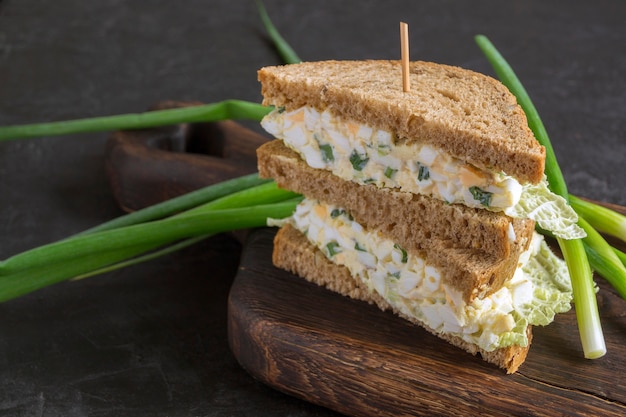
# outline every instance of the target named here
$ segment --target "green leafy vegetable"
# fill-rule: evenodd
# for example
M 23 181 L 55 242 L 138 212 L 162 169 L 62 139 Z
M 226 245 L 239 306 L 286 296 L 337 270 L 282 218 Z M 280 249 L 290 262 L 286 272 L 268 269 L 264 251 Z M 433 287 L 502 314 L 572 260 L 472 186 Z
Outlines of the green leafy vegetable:
M 565 239 L 573 239 L 585 237 L 585 232 L 577 223 L 579 217 L 576 212 L 568 203 L 566 199 L 551 192 L 546 181 L 541 181 L 537 184 L 524 184 L 522 194 L 518 204 L 508 209 L 505 213 L 511 216 L 519 218 L 530 218 L 536 221 L 539 227 L 544 230 L 549 230 L 557 237 Z

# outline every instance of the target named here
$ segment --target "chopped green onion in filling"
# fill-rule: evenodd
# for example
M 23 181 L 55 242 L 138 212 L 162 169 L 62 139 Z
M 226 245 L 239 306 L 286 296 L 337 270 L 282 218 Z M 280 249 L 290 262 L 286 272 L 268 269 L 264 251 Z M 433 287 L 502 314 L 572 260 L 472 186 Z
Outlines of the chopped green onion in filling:
M 400 250 L 402 254 L 401 262 L 403 263 L 407 263 L 408 257 L 406 250 L 405 250 L 397 244 L 394 244 L 394 248 Z
M 333 256 L 342 251 L 341 247 L 337 241 L 331 241 L 326 244 L 326 246 L 329 256 L 333 257 Z
M 430 172 L 427 166 L 422 164 L 419 162 L 417 162 L 418 172 L 418 180 L 421 181 L 425 181 L 429 179 L 430 177 Z
M 358 243 L 360 242 L 355 242 L 355 244 L 354 249 L 358 251 L 365 252 L 366 250 L 363 246 Z
M 479 201 L 482 205 L 486 207 L 490 207 L 492 197 L 493 193 L 480 189 L 479 187 L 474 186 L 469 189 L 471 193 L 475 200 Z
M 319 146 L 324 162 L 330 162 L 334 161 L 334 156 L 332 148 L 333 147 L 329 144 L 324 144 Z
M 392 167 L 387 167 L 385 170 L 384 175 L 388 178 L 390 179 L 393 178 L 393 177 L 398 170 L 396 169 L 390 168 Z
M 356 171 L 362 171 L 365 167 L 369 161 L 368 157 L 364 155 L 362 155 L 355 151 L 353 151 L 349 159 L 353 167 Z

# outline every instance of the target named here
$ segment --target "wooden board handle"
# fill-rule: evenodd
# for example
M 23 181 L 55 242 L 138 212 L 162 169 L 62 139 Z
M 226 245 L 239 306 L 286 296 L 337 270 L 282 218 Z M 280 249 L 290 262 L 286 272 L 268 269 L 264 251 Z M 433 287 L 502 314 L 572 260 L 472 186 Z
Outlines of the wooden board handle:
M 189 192 L 211 184 L 239 176 L 256 172 L 256 148 L 268 139 L 232 121 L 221 122 L 182 124 L 157 128 L 114 132 L 107 141 L 105 156 L 105 165 L 110 184 L 118 204 L 126 211 L 133 211 Z M 197 105 L 201 103 L 165 101 L 156 105 L 151 110 Z

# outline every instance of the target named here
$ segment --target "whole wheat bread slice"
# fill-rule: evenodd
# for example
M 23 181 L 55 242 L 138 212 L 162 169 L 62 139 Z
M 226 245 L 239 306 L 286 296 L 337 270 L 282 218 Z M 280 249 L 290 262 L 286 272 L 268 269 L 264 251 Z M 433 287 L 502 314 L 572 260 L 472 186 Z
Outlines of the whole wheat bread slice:
M 458 158 L 478 167 L 504 172 L 523 182 L 537 183 L 544 177 L 545 149 L 536 140 L 528 127 L 526 116 L 506 87 L 491 77 L 462 68 L 426 62 L 410 62 L 411 91 L 403 93 L 400 61 L 366 61 L 323 61 L 262 68 L 257 75 L 262 85 L 263 103 L 292 110 L 307 105 L 322 111 L 328 109 L 337 116 L 393 132 L 399 136 L 399 141 L 427 143 L 439 148 Z
M 480 354 L 485 361 L 496 365 L 506 370 L 507 373 L 514 373 L 524 361 L 527 355 L 532 337 L 531 327 L 526 328 L 529 342 L 526 347 L 514 346 L 503 348 L 490 352 L 486 352 L 475 345 L 467 342 L 457 336 L 437 333 L 432 329 L 420 322 L 397 311 L 376 293 L 372 292 L 357 279 L 353 278 L 347 268 L 334 264 L 326 258 L 322 252 L 308 242 L 305 236 L 289 225 L 285 225 L 277 233 L 274 240 L 273 262 L 276 267 L 286 270 L 318 285 L 340 294 L 376 305 L 384 311 L 390 310 L 399 316 L 413 323 L 421 326 L 430 332 L 452 344 L 472 354 Z
M 259 173 L 261 177 L 273 178 L 280 187 L 344 208 L 362 225 L 371 230 L 377 230 L 407 250 L 424 258 L 442 271 L 448 284 L 462 292 L 466 302 L 470 302 L 476 297 L 482 297 L 500 289 L 505 281 L 511 278 L 517 266 L 520 253 L 528 247 L 534 228 L 533 220 L 513 219 L 505 215 L 459 205 L 449 205 L 435 199 L 409 193 L 379 188 L 373 185 L 361 185 L 341 179 L 328 171 L 309 167 L 296 153 L 288 148 L 278 139 L 262 145 L 257 151 Z M 509 225 L 515 230 L 516 240 L 512 243 L 507 236 Z

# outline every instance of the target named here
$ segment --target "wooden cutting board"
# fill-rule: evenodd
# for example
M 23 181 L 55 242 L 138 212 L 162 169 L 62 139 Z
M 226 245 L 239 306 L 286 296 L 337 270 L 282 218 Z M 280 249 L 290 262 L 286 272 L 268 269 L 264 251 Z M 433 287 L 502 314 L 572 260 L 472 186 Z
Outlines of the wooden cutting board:
M 499 369 L 438 339 L 420 328 L 368 304 L 337 295 L 284 271 L 274 268 L 271 262 L 272 241 L 275 230 L 262 228 L 249 237 L 229 298 L 229 342 L 236 359 L 253 377 L 278 390 L 351 416 L 387 416 L 420 415 L 429 416 L 504 415 L 589 416 L 626 415 L 626 303 L 597 276 L 601 289 L 598 300 L 608 352 L 602 359 L 584 360 L 574 311 L 559 315 L 554 323 L 544 328 L 534 327 L 534 340 L 527 359 L 515 375 L 507 375 Z

